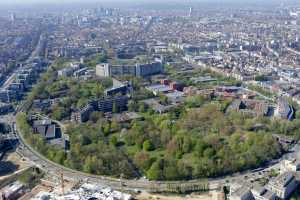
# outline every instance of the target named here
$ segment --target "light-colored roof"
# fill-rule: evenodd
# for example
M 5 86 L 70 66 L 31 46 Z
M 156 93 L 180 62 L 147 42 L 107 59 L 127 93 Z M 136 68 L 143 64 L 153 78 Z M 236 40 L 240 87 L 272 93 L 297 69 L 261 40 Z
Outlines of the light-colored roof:
M 271 181 L 274 185 L 275 184 L 280 187 L 286 187 L 290 182 L 292 180 L 295 178 L 294 173 L 290 172 L 286 172 L 282 174 L 277 177 Z

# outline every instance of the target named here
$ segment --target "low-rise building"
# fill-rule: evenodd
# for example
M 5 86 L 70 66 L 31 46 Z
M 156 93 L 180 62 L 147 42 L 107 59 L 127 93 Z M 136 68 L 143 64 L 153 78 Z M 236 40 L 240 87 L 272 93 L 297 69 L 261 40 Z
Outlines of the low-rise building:
M 176 107 L 176 104 L 170 105 L 163 105 L 160 103 L 158 98 L 150 98 L 152 99 L 148 99 L 143 101 L 145 104 L 156 112 L 161 114 L 164 113 L 168 112 L 169 111 L 173 108 Z
M 160 84 L 156 84 L 148 86 L 145 88 L 150 91 L 156 96 L 160 94 L 161 93 L 166 93 L 172 91 L 172 90 L 169 86 Z
M 102 63 L 97 65 L 96 68 L 96 75 L 101 77 L 122 76 L 128 75 L 135 76 L 143 77 L 161 73 L 163 72 L 163 64 L 160 62 L 157 61 L 148 63 L 141 64 L 139 63 L 131 65 L 130 64 L 126 65 L 112 65 L 108 63 Z
M 251 191 L 255 200 L 275 200 L 276 198 L 276 194 L 273 192 L 269 190 L 264 187 L 258 186 L 256 186 L 252 188 Z
M 135 112 L 123 112 L 125 113 L 116 114 L 112 114 L 110 113 L 106 114 L 106 117 L 110 119 L 109 120 L 118 122 L 120 123 L 129 122 L 133 120 L 142 120 L 143 118 L 142 116 Z
M 12 105 L 11 104 L 3 103 L 0 102 L 0 115 L 6 114 L 13 111 L 14 110 Z
M 78 63 L 70 63 L 70 66 L 66 68 L 59 70 L 58 70 L 57 74 L 58 72 L 58 76 L 65 76 L 67 77 L 72 76 L 74 72 L 78 72 L 74 74 L 75 77 L 78 73 L 81 73 L 82 64 Z
M 235 190 L 231 190 L 230 193 L 230 200 L 255 200 L 251 191 L 249 187 L 243 186 Z
M 0 150 L 4 147 L 4 143 L 5 141 L 4 137 L 0 134 Z
M 276 193 L 277 196 L 282 199 L 288 199 L 298 186 L 298 182 L 293 172 L 286 172 L 271 180 L 270 181 L 266 187 L 270 190 Z
M 122 96 L 104 97 L 104 98 L 97 100 L 92 101 L 82 108 L 72 113 L 71 117 L 71 121 L 75 122 L 80 123 L 88 121 L 90 114 L 94 111 L 102 112 L 104 113 L 109 112 L 113 112 L 115 108 L 117 112 L 127 110 L 128 99 L 130 99 L 125 95 Z
M 32 108 L 36 109 L 41 110 L 48 108 L 50 108 L 51 104 L 51 100 L 47 99 L 45 100 L 38 99 L 34 100 L 32 104 Z
M 114 95 L 119 94 L 125 95 L 127 93 L 128 89 L 129 88 L 125 85 L 121 85 L 119 86 L 110 88 L 106 90 L 105 91 L 105 95 L 110 96 Z
M 184 94 L 188 96 L 201 95 L 205 96 L 206 97 L 210 97 L 210 98 L 214 96 L 215 92 L 214 89 L 197 89 L 199 88 L 192 86 L 188 86 L 190 87 L 184 87 L 183 90 Z
M 47 140 L 55 139 L 56 137 L 56 125 L 51 122 L 53 121 L 49 120 L 37 120 L 33 122 L 33 126 L 34 132 L 39 134 L 44 138 Z
M 11 95 L 11 91 L 6 89 L 2 89 L 4 90 L 0 90 L 0 100 L 3 102 L 10 102 L 11 98 L 12 98 Z
M 67 77 L 72 75 L 73 71 L 73 69 L 71 68 L 65 68 L 63 69 L 58 71 L 58 76 L 63 76 Z
M 270 115 L 271 107 L 266 102 L 258 100 L 244 99 L 245 100 L 237 99 L 236 99 L 228 106 L 227 111 L 234 111 L 241 112 L 255 116 L 268 116 Z
M 281 172 L 286 172 L 291 171 L 295 172 L 300 170 L 300 161 L 297 159 L 285 159 L 287 160 L 283 160 L 281 163 L 281 169 L 280 167 Z
M 88 68 L 87 67 L 83 67 L 85 68 L 82 68 L 78 70 L 74 71 L 73 76 L 75 77 L 79 77 L 85 75 L 86 71 L 87 73 Z
M 171 82 L 169 85 L 172 90 L 175 90 L 182 91 L 184 87 L 183 86 L 181 83 L 175 82 Z
M 280 98 L 278 101 L 278 103 L 274 113 L 274 116 L 279 118 L 284 119 L 292 120 L 292 119 L 294 115 L 294 110 L 288 103 L 285 99 Z
M 94 110 L 93 106 L 91 104 L 87 104 L 87 105 L 83 107 L 83 108 L 76 111 L 71 114 L 71 121 L 80 123 L 88 121 L 90 115 Z
M 0 190 L 0 200 L 10 200 L 17 199 L 23 195 L 25 191 L 24 192 L 25 187 L 21 182 L 17 181 L 8 185 Z
M 123 96 L 107 97 L 99 100 L 95 103 L 97 103 L 97 111 L 102 112 L 112 112 L 114 108 L 114 107 L 119 111 L 123 111 L 127 109 L 128 99 L 129 99 L 126 95 Z
M 50 140 L 49 143 L 50 145 L 55 146 L 61 149 L 65 150 L 69 150 L 70 148 L 70 143 L 69 138 L 65 137 L 60 137 L 62 138 L 58 138 Z
M 184 101 L 185 97 L 183 92 L 178 91 L 175 91 L 165 94 L 166 97 L 168 97 L 168 100 L 173 103 L 180 103 Z

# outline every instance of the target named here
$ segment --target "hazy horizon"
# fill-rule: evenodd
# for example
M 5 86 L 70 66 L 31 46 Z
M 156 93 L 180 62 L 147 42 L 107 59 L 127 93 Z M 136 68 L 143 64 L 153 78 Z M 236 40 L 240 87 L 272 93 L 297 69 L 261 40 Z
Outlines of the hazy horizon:
M 0 4 L 10 5 L 14 5 L 43 4 L 58 4 L 79 3 L 81 4 L 86 3 L 131 3 L 135 4 L 146 3 L 158 3 L 162 4 L 167 3 L 184 3 L 182 4 L 191 3 L 255 3 L 255 4 L 259 3 L 263 4 L 268 3 L 277 3 L 294 2 L 298 2 L 295 0 L 268 0 L 264 1 L 258 0 L 182 0 L 166 0 L 162 1 L 158 0 L 84 0 L 84 2 L 81 0 L 29 0 L 0 0 Z
M 284 3 L 290 6 L 300 3 L 296 0 L 264 0 L 266 1 L 258 0 L 0 0 L 0 9 L 2 13 L 9 11 L 24 10 L 35 10 L 37 9 L 42 12 L 45 11 L 59 11 L 73 9 L 87 8 L 91 8 L 95 6 L 96 3 L 98 6 L 119 8 L 142 9 L 179 9 L 188 7 L 192 6 L 196 8 L 208 9 L 221 7 L 234 8 L 239 8 L 254 7 L 262 9 L 273 9 L 273 7 L 277 7 L 280 3 Z

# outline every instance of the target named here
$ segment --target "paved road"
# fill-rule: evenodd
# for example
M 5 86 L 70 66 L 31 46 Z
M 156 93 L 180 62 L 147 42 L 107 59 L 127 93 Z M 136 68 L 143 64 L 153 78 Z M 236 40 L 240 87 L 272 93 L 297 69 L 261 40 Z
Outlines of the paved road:
M 241 90 L 244 90 L 255 94 L 267 100 L 274 101 L 275 101 L 275 98 L 271 98 L 264 95 L 256 91 L 250 89 L 246 87 L 240 87 Z
M 300 55 L 300 52 L 294 49 L 290 48 L 286 46 L 286 49 L 291 52 L 297 55 Z
M 279 53 L 274 50 L 268 45 L 266 47 L 268 50 L 270 52 L 277 57 L 279 57 Z

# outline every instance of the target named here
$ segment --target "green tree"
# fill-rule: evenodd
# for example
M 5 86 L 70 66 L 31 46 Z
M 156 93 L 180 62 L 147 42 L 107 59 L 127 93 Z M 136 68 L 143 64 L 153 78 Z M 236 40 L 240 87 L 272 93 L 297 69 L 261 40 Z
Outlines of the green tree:
M 93 96 L 97 97 L 95 98 L 101 98 L 99 97 L 103 96 L 104 90 L 103 86 L 99 83 L 96 83 L 92 90 Z
M 268 81 L 268 77 L 267 77 L 263 75 L 258 75 L 256 76 L 255 77 L 255 81 L 260 81 L 261 82 Z
M 103 113 L 99 112 L 93 112 L 89 115 L 91 116 L 89 117 L 91 121 L 95 123 L 100 120 L 103 116 Z
M 170 180 L 176 180 L 180 178 L 180 173 L 178 171 L 176 163 L 171 163 L 173 164 L 167 164 L 169 165 L 165 167 L 164 170 L 164 175 L 165 179 Z
M 144 113 L 146 111 L 145 106 L 146 105 L 142 102 L 139 102 L 139 109 L 138 107 L 139 112 Z
M 128 111 L 129 111 L 133 112 L 137 110 L 137 105 L 136 107 L 137 103 L 138 102 L 133 101 L 129 101 L 128 106 Z
M 115 132 L 120 130 L 121 129 L 120 125 L 116 120 L 112 120 L 111 125 L 110 124 L 111 131 Z
M 119 113 L 119 108 L 115 102 L 113 104 L 112 112 L 115 113 Z
M 143 149 L 146 151 L 153 151 L 155 148 L 151 141 L 149 140 L 145 140 L 147 141 L 144 141 L 143 145 Z
M 149 153 L 142 151 L 138 152 L 137 152 L 134 157 L 134 163 L 141 169 L 145 172 L 150 168 L 153 160 L 150 156 Z
M 155 161 L 151 166 L 149 170 L 147 172 L 147 178 L 151 180 L 162 180 L 163 178 L 163 172 L 161 168 L 161 164 L 160 161 Z
M 163 105 L 168 105 L 169 104 L 169 100 L 168 97 L 162 94 L 159 95 L 160 101 L 160 103 Z
M 87 156 L 84 163 L 83 167 L 83 171 L 87 173 L 92 173 L 93 171 L 93 163 L 94 165 L 93 158 L 91 156 Z
M 113 146 L 117 146 L 118 142 L 118 140 L 116 136 L 112 136 L 110 139 L 110 144 Z
M 62 120 L 65 115 L 65 111 L 62 107 L 58 106 L 55 106 L 52 111 L 52 117 L 57 120 Z

